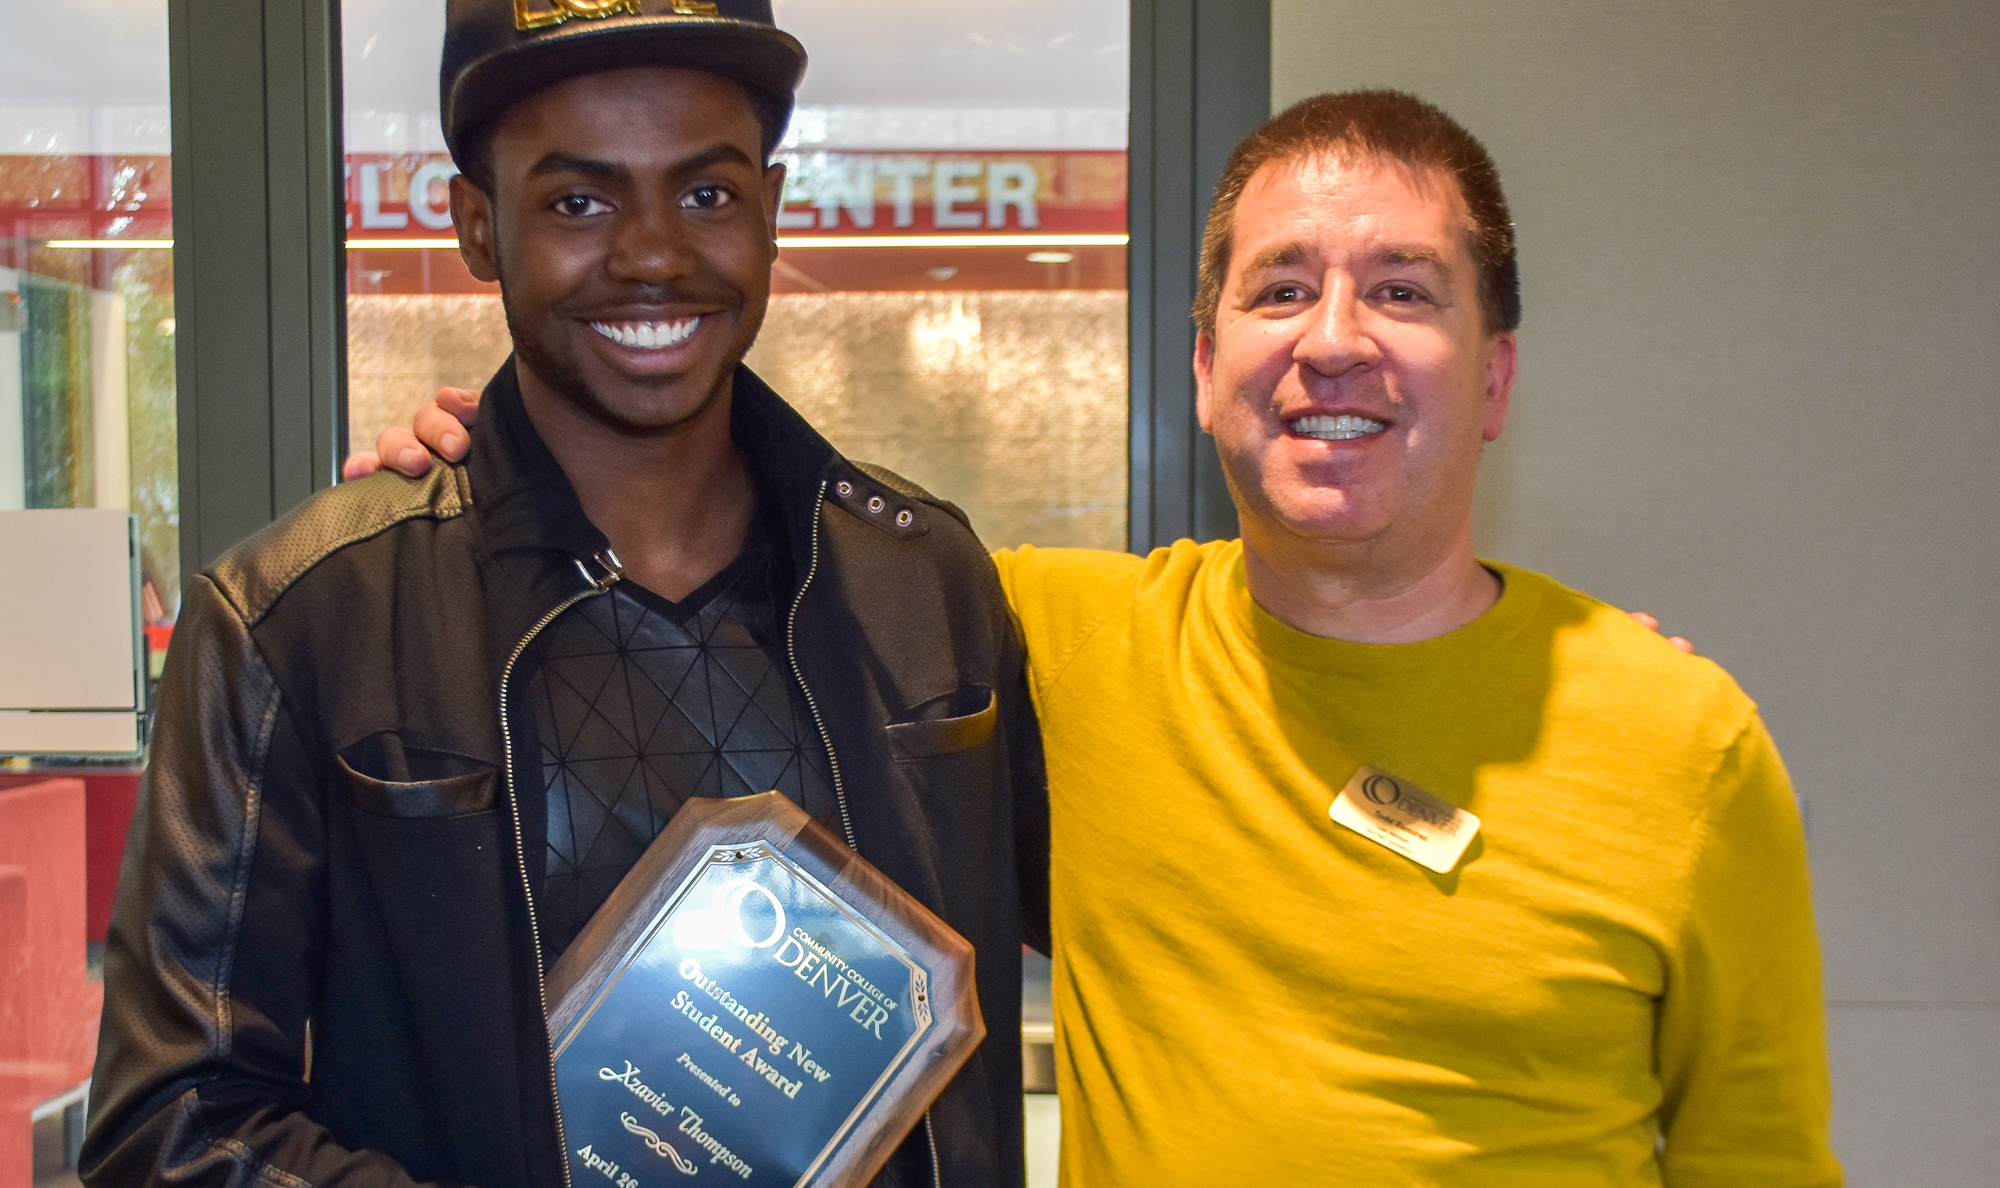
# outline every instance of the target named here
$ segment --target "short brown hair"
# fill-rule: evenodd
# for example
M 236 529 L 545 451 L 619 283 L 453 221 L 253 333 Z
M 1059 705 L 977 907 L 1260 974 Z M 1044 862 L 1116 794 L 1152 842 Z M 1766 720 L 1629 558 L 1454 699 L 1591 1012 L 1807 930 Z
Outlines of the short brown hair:
M 1347 159 L 1377 157 L 1415 167 L 1438 170 L 1455 180 L 1469 210 L 1468 242 L 1476 265 L 1482 320 L 1488 333 L 1510 332 L 1519 326 L 1521 305 L 1513 228 L 1495 164 L 1481 143 L 1439 108 L 1406 93 L 1390 90 L 1367 90 L 1309 97 L 1270 119 L 1236 146 L 1221 177 L 1205 228 L 1193 318 L 1200 333 L 1213 335 L 1233 242 L 1235 208 L 1250 178 L 1266 163 L 1325 154 Z

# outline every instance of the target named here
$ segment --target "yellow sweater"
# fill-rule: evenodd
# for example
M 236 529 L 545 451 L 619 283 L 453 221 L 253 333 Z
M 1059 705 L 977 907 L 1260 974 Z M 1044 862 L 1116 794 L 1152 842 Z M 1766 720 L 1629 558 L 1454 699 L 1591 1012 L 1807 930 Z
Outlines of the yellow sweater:
M 1062 1173 L 1067 1188 L 1263 1185 L 1795 1188 L 1842 1182 L 1827 1145 L 1829 1102 L 1819 967 L 1802 830 L 1785 772 L 1751 702 L 1714 663 L 1684 656 L 1616 611 L 1537 574 L 1493 564 L 1506 586 L 1498 605 L 1467 627 L 1423 644 L 1366 646 L 1305 635 L 1276 622 L 1247 596 L 1238 544 L 1181 544 L 1150 556 L 1025 548 L 996 558 L 1024 631 L 1049 762 L 1058 1075 L 1063 1102 Z M 1329 805 L 1361 762 L 1411 781 L 1482 818 L 1481 830 L 1453 873 L 1438 875 L 1329 819 Z

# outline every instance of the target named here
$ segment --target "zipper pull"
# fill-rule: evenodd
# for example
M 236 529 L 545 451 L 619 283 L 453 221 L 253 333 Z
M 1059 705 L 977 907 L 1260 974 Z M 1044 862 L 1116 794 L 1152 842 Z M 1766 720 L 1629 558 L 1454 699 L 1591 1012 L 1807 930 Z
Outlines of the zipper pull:
M 572 559 L 585 581 L 591 585 L 595 592 L 601 594 L 625 576 L 622 564 L 613 550 L 608 547 L 596 554 L 593 558 L 604 571 L 603 577 L 593 577 L 582 559 Z

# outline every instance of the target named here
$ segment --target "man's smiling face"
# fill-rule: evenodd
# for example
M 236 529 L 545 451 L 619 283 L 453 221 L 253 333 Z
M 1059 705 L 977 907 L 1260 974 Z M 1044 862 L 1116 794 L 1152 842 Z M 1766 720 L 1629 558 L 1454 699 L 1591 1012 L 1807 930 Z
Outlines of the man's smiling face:
M 453 181 L 453 214 L 470 268 L 481 279 L 499 280 L 525 387 L 537 381 L 604 426 L 623 432 L 654 433 L 686 422 L 707 406 L 753 341 L 766 312 L 775 247 L 772 216 L 783 181 L 783 167 L 763 165 L 761 130 L 748 94 L 732 80 L 700 71 L 647 67 L 586 74 L 532 94 L 507 110 L 490 136 L 491 196 L 461 177 Z
M 1468 531 L 1480 444 L 1499 436 L 1516 359 L 1513 334 L 1488 334 L 1482 324 L 1475 265 L 1467 240 L 1468 213 L 1455 182 L 1443 174 L 1370 158 L 1350 161 L 1314 156 L 1269 162 L 1252 175 L 1235 210 L 1232 249 L 1213 334 L 1200 338 L 1195 359 L 1201 424 L 1214 434 L 1248 536 L 1381 546 L 1419 561 Z

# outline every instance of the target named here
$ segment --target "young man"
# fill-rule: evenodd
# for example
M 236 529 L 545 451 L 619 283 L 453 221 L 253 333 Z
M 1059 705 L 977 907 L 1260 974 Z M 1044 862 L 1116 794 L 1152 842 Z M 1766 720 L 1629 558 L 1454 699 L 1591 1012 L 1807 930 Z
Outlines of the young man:
M 1066 1184 L 1196 1185 L 1219 1183 L 1540 1186 L 1835 1186 L 1818 962 L 1801 826 L 1782 766 L 1753 706 L 1723 672 L 1547 577 L 1474 558 L 1470 515 L 1480 447 L 1502 431 L 1515 369 L 1520 308 L 1513 236 L 1496 169 L 1478 142 L 1436 108 L 1395 92 L 1365 92 L 1306 100 L 1239 145 L 1220 185 L 1203 249 L 1196 363 L 1203 426 L 1214 433 L 1243 525 L 1243 540 L 1157 550 L 1151 557 L 1026 548 L 997 557 L 1028 642 L 1031 683 L 1049 757 L 1058 1056 Z M 458 423 L 433 408 L 418 423 L 433 444 Z M 391 457 L 415 444 L 399 430 L 383 437 Z
M 990 561 L 953 510 L 890 475 L 849 464 L 738 363 L 765 315 L 782 169 L 769 164 L 805 55 L 754 0 L 533 4 L 452 0 L 444 56 L 444 127 L 464 174 L 453 182 L 453 215 L 468 266 L 500 284 L 517 353 L 489 384 L 472 462 L 415 483 L 390 475 L 324 492 L 190 582 L 107 952 L 107 1004 L 83 1174 L 92 1185 L 456 1183 L 544 1188 L 565 1183 L 541 976 L 686 798 L 782 789 L 977 946 L 979 1003 L 998 1041 L 975 1054 L 876 1182 L 885 1185 L 1020 1182 L 1019 953 L 1046 880 L 1041 764 L 1017 644 Z

